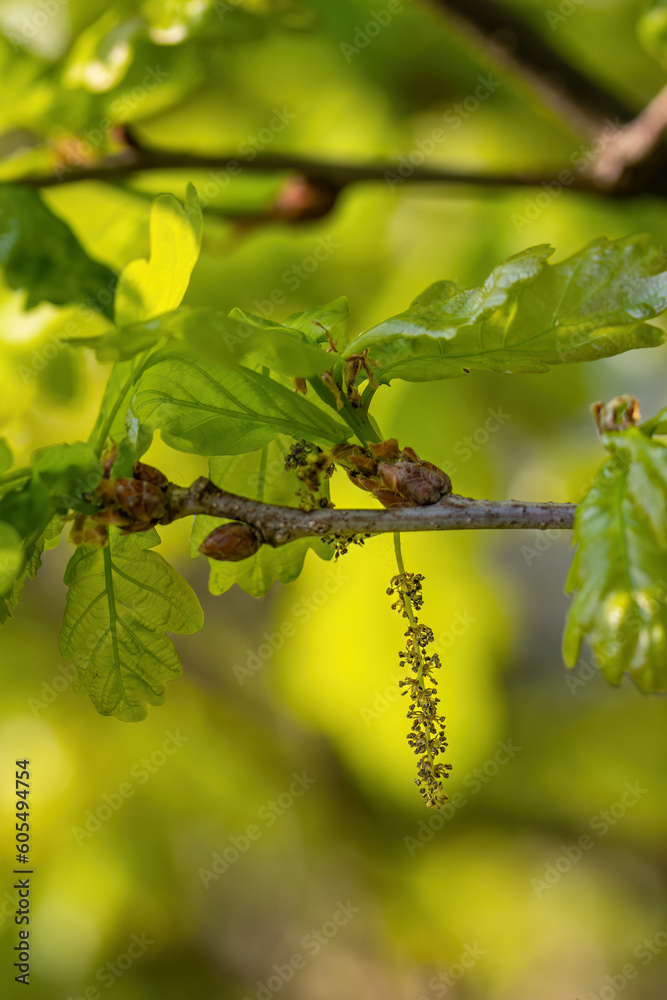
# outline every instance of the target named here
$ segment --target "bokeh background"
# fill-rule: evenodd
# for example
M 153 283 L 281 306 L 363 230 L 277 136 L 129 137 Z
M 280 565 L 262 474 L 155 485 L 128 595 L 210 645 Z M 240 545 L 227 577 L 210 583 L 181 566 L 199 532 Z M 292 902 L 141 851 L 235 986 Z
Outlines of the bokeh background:
M 407 567 L 425 575 L 424 619 L 432 626 L 443 665 L 440 684 L 448 724 L 451 804 L 439 815 L 424 809 L 413 782 L 415 760 L 405 742 L 405 704 L 396 696 L 402 627 L 384 590 L 396 569 L 389 540 L 373 540 L 332 564 L 309 554 L 300 580 L 255 600 L 236 587 L 219 598 L 208 594 L 206 561 L 188 558 L 186 523 L 164 529 L 161 550 L 193 584 L 206 611 L 203 631 L 177 640 L 185 675 L 168 688 L 167 703 L 134 726 L 101 716 L 73 694 L 56 643 L 66 595 L 61 576 L 72 548 L 63 536 L 2 633 L 0 978 L 4 996 L 22 995 L 14 980 L 12 761 L 29 755 L 33 769 L 33 995 L 48 1000 L 116 994 L 127 1000 L 248 997 L 497 1000 L 649 1000 L 661 995 L 667 978 L 667 704 L 659 696 L 643 697 L 629 682 L 609 688 L 586 659 L 569 674 L 559 655 L 570 536 L 529 532 L 439 534 L 403 539 Z M 358 163 L 410 155 L 493 68 L 468 50 L 430 4 L 407 0 L 362 51 L 343 49 L 386 3 L 358 0 L 101 3 L 97 0 L 0 2 L 0 180 L 99 157 L 116 148 L 119 133 L 101 134 L 103 119 L 129 122 L 145 144 L 167 149 L 233 155 L 249 137 L 264 135 L 277 109 L 292 117 L 263 148 Z M 537 192 L 378 182 L 352 185 L 323 219 L 298 224 L 240 220 L 273 204 L 285 178 L 244 172 L 210 195 L 202 251 L 185 301 L 258 310 L 277 289 L 286 297 L 276 319 L 347 294 L 356 331 L 399 311 L 430 282 L 443 277 L 474 285 L 501 259 L 532 244 L 552 242 L 559 260 L 594 238 L 648 230 L 661 245 L 667 238 L 667 210 L 658 200 L 607 201 L 564 190 L 524 217 Z M 588 405 L 625 391 L 639 396 L 646 417 L 665 404 L 665 347 L 537 376 L 472 375 L 464 379 L 383 389 L 376 398 L 382 431 L 450 471 L 456 491 L 473 497 L 578 500 L 602 459 Z M 77 311 L 44 305 L 24 314 L 22 294 L 0 289 L 0 421 L 20 463 L 35 447 L 88 436 L 108 371 L 87 352 L 50 348 Z M 567 168 L 589 148 L 514 81 L 495 74 L 502 82 L 427 158 L 429 164 L 492 170 Z M 664 71 L 639 45 L 635 24 L 645 5 L 625 0 L 562 4 L 524 0 L 511 6 L 557 48 L 627 102 L 640 107 L 664 84 Z M 118 183 L 51 186 L 43 195 L 94 256 L 116 268 L 147 252 L 150 197 L 208 183 L 206 172 L 170 171 Z M 156 441 L 147 458 L 183 483 L 206 471 L 193 457 L 171 452 Z M 365 498 L 336 475 L 331 487 L 336 505 L 359 505 Z M 321 241 L 331 250 L 305 280 L 293 278 Z M 545 14 L 565 10 L 553 30 Z

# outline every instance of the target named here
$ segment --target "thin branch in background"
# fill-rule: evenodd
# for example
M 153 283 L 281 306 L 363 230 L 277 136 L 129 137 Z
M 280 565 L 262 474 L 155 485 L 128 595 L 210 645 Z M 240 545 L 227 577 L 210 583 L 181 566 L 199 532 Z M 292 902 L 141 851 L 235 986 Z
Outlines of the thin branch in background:
M 667 195 L 666 152 L 664 138 L 667 128 L 667 87 L 637 117 L 629 107 L 558 54 L 531 27 L 495 0 L 429 0 L 432 6 L 444 11 L 453 24 L 482 51 L 483 58 L 529 83 L 542 102 L 556 113 L 565 126 L 592 138 L 602 136 L 612 117 L 614 125 L 633 120 L 605 142 L 598 159 L 588 172 L 568 173 L 567 189 L 608 198 L 624 198 L 639 195 Z M 295 223 L 322 218 L 333 209 L 341 192 L 352 184 L 383 181 L 393 189 L 400 183 L 495 188 L 561 188 L 562 169 L 534 172 L 491 173 L 389 162 L 356 163 L 319 160 L 297 154 L 263 152 L 250 161 L 239 162 L 238 154 L 200 154 L 147 148 L 129 126 L 124 126 L 126 148 L 95 163 L 14 179 L 13 183 L 38 189 L 87 181 L 118 183 L 144 172 L 168 170 L 222 172 L 227 178 L 241 168 L 248 173 L 287 175 L 273 203 L 254 212 L 212 205 L 210 212 L 248 226 L 269 222 Z
M 494 0 L 429 0 L 430 4 L 444 13 L 450 22 L 482 55 L 484 60 L 526 82 L 545 106 L 550 108 L 568 128 L 593 139 L 601 130 L 606 119 L 628 121 L 635 116 L 636 110 L 574 66 L 547 43 L 542 36 L 510 9 Z
M 665 86 L 636 118 L 617 134 L 603 149 L 594 166 L 592 174 L 595 181 L 619 191 L 625 186 L 636 187 L 645 182 L 641 175 L 663 173 L 667 155 L 667 86 Z

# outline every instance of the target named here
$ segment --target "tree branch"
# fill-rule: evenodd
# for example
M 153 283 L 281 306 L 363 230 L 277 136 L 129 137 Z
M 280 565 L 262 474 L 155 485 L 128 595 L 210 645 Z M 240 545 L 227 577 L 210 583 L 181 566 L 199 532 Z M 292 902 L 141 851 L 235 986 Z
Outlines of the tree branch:
M 572 529 L 577 505 L 571 504 L 476 500 L 450 494 L 437 503 L 426 506 L 410 506 L 385 509 L 316 509 L 312 511 L 264 503 L 226 492 L 202 477 L 189 488 L 170 485 L 167 490 L 168 513 L 161 523 L 169 523 L 178 518 L 201 514 L 243 522 L 251 526 L 262 543 L 277 547 L 300 538 L 327 535 L 375 534 L 393 532 L 486 529 L 546 529 L 551 528 Z
M 216 171 L 225 172 L 240 166 L 243 171 L 263 173 L 291 173 L 316 185 L 328 186 L 336 192 L 353 183 L 369 181 L 426 182 L 496 187 L 512 186 L 525 187 L 538 186 L 552 179 L 549 174 L 524 172 L 489 174 L 472 170 L 453 170 L 435 167 L 415 167 L 401 162 L 353 163 L 317 160 L 295 154 L 260 153 L 251 161 L 244 161 L 227 154 L 203 155 L 147 149 L 128 149 L 90 166 L 72 168 L 60 177 L 57 172 L 12 179 L 9 183 L 36 188 L 45 188 L 86 181 L 105 181 L 116 182 L 133 175 L 153 170 Z M 595 183 L 587 177 L 576 177 L 570 187 L 590 192 L 598 190 Z
M 648 176 L 624 178 L 613 184 L 603 172 L 593 175 L 561 167 L 569 175 L 564 183 L 559 179 L 559 168 L 549 172 L 516 171 L 496 174 L 467 170 L 420 166 L 414 168 L 406 157 L 397 162 L 353 163 L 317 160 L 295 154 L 260 153 L 253 161 L 242 162 L 230 155 L 199 155 L 180 152 L 129 149 L 87 167 L 73 168 L 61 176 L 56 172 L 11 179 L 8 183 L 34 188 L 46 188 L 88 181 L 118 183 L 133 175 L 155 170 L 203 171 L 225 173 L 238 168 L 251 173 L 286 173 L 288 177 L 273 206 L 254 214 L 212 206 L 211 210 L 226 217 L 251 221 L 299 221 L 323 217 L 332 209 L 341 191 L 351 184 L 384 181 L 393 190 L 404 183 L 457 185 L 488 188 L 558 188 L 611 198 L 625 198 L 649 194 L 663 196 L 667 193 L 667 178 L 663 170 L 653 169 Z
M 667 86 L 665 86 L 638 116 L 608 142 L 593 166 L 592 175 L 594 181 L 619 191 L 624 187 L 636 188 L 644 184 L 646 180 L 651 183 L 650 174 L 664 174 L 664 166 L 667 159 L 667 150 L 665 141 L 667 134 Z
M 592 138 L 598 134 L 607 118 L 620 118 L 622 123 L 634 117 L 635 111 L 603 86 L 592 80 L 547 44 L 543 37 L 512 11 L 494 0 L 430 0 L 431 5 L 445 13 L 448 19 L 475 48 L 483 52 L 485 59 L 525 81 L 545 105 L 555 112 L 560 119 L 573 130 Z

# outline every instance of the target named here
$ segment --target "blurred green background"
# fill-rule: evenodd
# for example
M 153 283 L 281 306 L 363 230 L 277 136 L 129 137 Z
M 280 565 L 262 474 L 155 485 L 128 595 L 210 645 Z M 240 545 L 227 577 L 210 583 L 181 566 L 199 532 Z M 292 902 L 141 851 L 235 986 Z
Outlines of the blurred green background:
M 425 809 L 413 783 L 415 760 L 405 742 L 405 703 L 396 697 L 402 627 L 385 592 L 395 567 L 390 539 L 375 539 L 333 564 L 308 556 L 301 579 L 258 600 L 235 588 L 221 598 L 207 593 L 207 563 L 187 557 L 187 524 L 164 528 L 161 549 L 194 586 L 207 614 L 202 633 L 178 640 L 185 676 L 168 687 L 167 704 L 136 726 L 103 717 L 72 692 L 56 643 L 66 595 L 61 576 L 72 549 L 64 535 L 2 633 L 0 979 L 4 996 L 22 995 L 13 978 L 13 761 L 29 755 L 33 770 L 33 987 L 40 1000 L 105 996 L 110 988 L 126 1000 L 248 997 L 494 1000 L 654 1000 L 667 982 L 667 705 L 659 696 L 642 697 L 629 682 L 612 690 L 586 662 L 568 675 L 559 656 L 570 537 L 532 532 L 437 534 L 403 539 L 407 568 L 425 575 L 424 621 L 432 626 L 443 665 L 440 683 L 450 742 L 450 804 L 439 816 Z M 144 143 L 167 149 L 237 155 L 252 136 L 265 149 L 361 163 L 410 155 L 493 68 L 471 54 L 429 4 L 408 0 L 358 54 L 346 50 L 384 1 L 155 0 L 111 4 L 90 0 L 9 0 L 0 4 L 0 180 L 98 158 L 117 148 L 117 134 L 103 134 L 103 120 L 128 121 Z M 530 245 L 550 241 L 561 259 L 594 238 L 647 231 L 662 245 L 667 238 L 667 211 L 660 200 L 607 201 L 563 191 L 520 224 L 537 192 L 376 183 L 352 185 L 325 218 L 297 225 L 238 221 L 271 205 L 285 178 L 243 172 L 209 195 L 206 171 L 141 175 L 121 185 L 92 183 L 54 186 L 43 193 L 93 256 L 116 268 L 147 252 L 150 195 L 194 182 L 207 199 L 203 252 L 185 301 L 258 311 L 277 289 L 286 297 L 276 319 L 347 294 L 356 331 L 399 311 L 430 282 L 443 277 L 474 285 L 501 259 Z M 462 380 L 382 389 L 377 398 L 382 431 L 450 472 L 456 493 L 497 499 L 578 500 L 602 458 L 588 404 L 627 391 L 639 397 L 646 417 L 665 404 L 665 347 L 539 376 L 474 375 Z M 83 313 L 44 305 L 23 314 L 23 293 L 0 289 L 0 420 L 20 463 L 36 446 L 87 437 L 108 371 L 88 353 L 49 349 L 71 321 L 93 332 Z M 592 0 L 580 5 L 524 0 L 511 5 L 561 53 L 638 108 L 664 84 L 664 73 L 637 42 L 636 21 L 646 5 L 628 0 Z M 496 73 L 503 84 L 440 143 L 426 162 L 481 170 L 561 168 L 588 149 L 525 90 Z M 157 443 L 147 457 L 180 483 L 204 472 L 203 464 Z M 337 506 L 360 506 L 365 498 L 338 475 L 331 484 Z M 304 281 L 293 276 L 322 240 L 330 251 Z M 268 127 L 277 110 L 291 118 L 279 131 Z M 551 31 L 546 12 L 569 10 Z

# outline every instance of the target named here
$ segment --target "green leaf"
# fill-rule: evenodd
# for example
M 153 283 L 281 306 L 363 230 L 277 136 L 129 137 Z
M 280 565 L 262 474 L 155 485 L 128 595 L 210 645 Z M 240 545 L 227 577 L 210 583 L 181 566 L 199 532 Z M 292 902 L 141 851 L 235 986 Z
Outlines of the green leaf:
M 13 456 L 10 448 L 5 438 L 1 438 L 0 441 L 0 475 L 2 475 L 10 469 L 13 463 Z
M 568 580 L 568 591 L 576 593 L 568 614 L 564 640 L 564 658 L 570 668 L 576 664 L 584 637 L 590 642 L 603 674 L 609 682 L 618 685 L 626 669 L 643 692 L 667 691 L 667 447 L 635 428 L 603 435 L 603 441 L 612 454 L 598 474 L 591 490 L 578 508 L 575 524 L 574 539 L 578 547 Z
M 248 364 L 265 366 L 276 372 L 292 377 L 310 377 L 332 368 L 333 358 L 308 340 L 306 336 L 297 329 L 250 314 L 235 308 L 230 314 L 226 339 L 227 345 L 235 350 L 239 358 L 243 357 Z
M 325 306 L 317 307 L 301 313 L 296 313 L 287 318 L 284 325 L 303 332 L 312 343 L 328 345 L 327 331 L 332 340 L 337 343 L 339 351 L 349 340 L 348 326 L 349 314 L 348 303 L 346 297 L 340 297 Z
M 98 484 L 102 475 L 102 465 L 90 445 L 80 442 L 71 444 L 56 445 L 41 449 L 35 452 L 32 459 L 33 477 L 33 489 L 48 497 L 56 511 L 64 514 L 70 509 L 88 509 L 81 506 L 81 494 L 92 492 Z
M 0 624 L 4 624 L 7 619 L 11 616 L 20 598 L 27 577 L 34 579 L 41 565 L 42 554 L 47 549 L 57 547 L 65 520 L 59 515 L 55 515 L 47 524 L 43 531 L 37 530 L 32 532 L 28 538 L 22 542 L 21 555 L 21 562 L 14 574 L 11 588 L 4 596 L 0 597 Z
M 663 66 L 667 66 L 667 0 L 653 0 L 638 20 L 638 35 L 641 42 L 647 52 L 660 62 Z
M 125 19 L 120 11 L 112 7 L 79 34 L 71 48 L 64 70 L 63 79 L 64 86 L 69 89 L 83 87 L 95 93 L 106 92 L 116 86 L 123 78 L 132 60 L 134 38 L 143 26 L 141 18 Z
M 147 321 L 113 329 L 99 336 L 87 338 L 72 338 L 69 344 L 93 348 L 100 362 L 127 360 L 165 341 L 181 341 L 188 344 L 195 356 L 227 367 L 236 367 L 243 361 L 250 367 L 262 365 L 291 377 L 308 377 L 332 368 L 333 356 L 315 346 L 299 331 L 236 309 L 228 316 L 222 312 L 208 307 L 183 307 Z
M 3 183 L 0 187 L 0 262 L 5 268 L 5 280 L 12 289 L 27 289 L 27 309 L 32 308 L 44 300 L 59 305 L 71 302 L 83 303 L 111 318 L 111 305 L 117 278 L 112 271 L 89 257 L 64 221 L 50 210 L 35 190 Z
M 243 368 L 230 370 L 194 359 L 187 350 L 172 346 L 156 353 L 147 362 L 135 396 L 134 407 L 137 416 L 152 430 L 160 430 L 164 441 L 174 449 L 204 455 L 230 455 L 259 449 L 279 432 L 329 444 L 345 440 L 350 433 L 347 427 L 300 395 L 263 374 Z
M 643 236 L 613 241 L 602 239 L 592 242 L 581 252 L 554 266 L 547 265 L 547 258 L 553 251 L 547 246 L 532 247 L 500 264 L 480 288 L 462 289 L 450 282 L 437 282 L 416 299 L 408 310 L 359 335 L 346 349 L 346 356 L 369 348 L 371 357 L 381 363 L 374 371 L 378 381 L 386 383 L 395 378 L 418 381 L 457 377 L 473 369 L 512 373 L 542 373 L 551 365 L 606 358 L 632 348 L 656 346 L 663 342 L 666 334 L 643 321 L 657 316 L 667 308 L 667 275 L 662 268 L 663 254 Z
M 125 437 L 131 418 L 131 405 L 135 384 L 139 378 L 147 355 L 142 355 L 130 360 L 117 363 L 113 368 L 106 384 L 98 415 L 88 442 L 96 452 L 100 453 L 109 437 L 118 440 Z
M 194 187 L 189 183 L 184 206 L 171 194 L 162 194 L 153 202 L 150 225 L 150 258 L 132 261 L 122 272 L 119 278 L 115 304 L 115 319 L 118 326 L 140 323 L 176 309 L 181 303 L 200 252 L 202 233 L 202 213 Z
M 181 674 L 181 665 L 176 649 L 166 633 L 191 634 L 203 625 L 203 614 L 193 590 L 166 561 L 150 549 L 160 540 L 154 531 L 126 536 L 111 528 L 109 545 L 101 549 L 79 548 L 70 561 L 65 576 L 69 589 L 60 642 L 61 654 L 74 660 L 76 671 L 74 687 L 77 694 L 89 694 L 97 710 L 104 715 L 114 715 L 125 721 L 138 721 L 147 715 L 147 704 L 158 705 L 165 701 L 165 683 Z
M 78 442 L 70 445 L 57 445 L 38 450 L 33 454 L 31 468 L 20 474 L 12 474 L 6 483 L 0 482 L 0 522 L 11 526 L 19 541 L 20 558 L 16 560 L 14 540 L 5 546 L 4 567 L 0 574 L 4 583 L 0 583 L 0 624 L 7 619 L 18 602 L 26 576 L 34 577 L 41 563 L 41 557 L 43 550 L 56 544 L 64 523 L 63 516 L 70 509 L 89 509 L 81 494 L 94 490 L 101 478 L 102 468 L 95 454 L 88 445 Z
M 278 438 L 257 451 L 233 457 L 216 457 L 211 459 L 209 475 L 211 480 L 228 491 L 270 503 L 294 507 L 299 502 L 295 492 L 303 486 L 294 471 L 285 469 L 285 456 L 289 447 L 288 438 Z M 222 594 L 235 584 L 253 596 L 260 597 L 267 593 L 276 580 L 284 584 L 294 581 L 300 574 L 307 551 L 312 548 L 323 560 L 331 558 L 331 549 L 319 539 L 301 539 L 277 548 L 265 545 L 254 555 L 240 562 L 225 562 L 209 559 L 210 571 L 209 587 L 212 594 Z M 213 529 L 226 522 L 218 518 L 199 516 L 194 519 L 191 538 L 191 556 L 199 556 L 198 546 Z
M 21 537 L 13 526 L 4 521 L 0 521 L 0 597 L 6 597 L 12 590 L 15 580 L 23 565 L 24 561 Z

